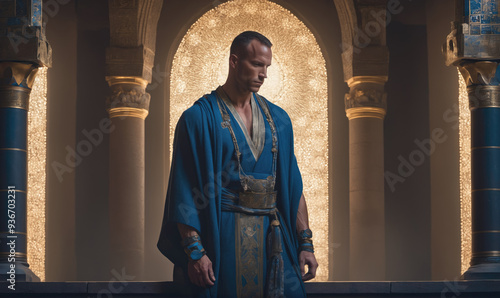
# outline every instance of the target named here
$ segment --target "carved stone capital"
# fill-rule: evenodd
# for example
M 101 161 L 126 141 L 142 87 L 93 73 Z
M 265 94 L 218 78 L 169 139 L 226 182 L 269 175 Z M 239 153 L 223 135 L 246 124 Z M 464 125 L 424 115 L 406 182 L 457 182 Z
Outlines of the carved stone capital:
M 370 113 L 376 110 L 376 115 L 385 115 L 386 105 L 386 94 L 384 90 L 384 87 L 387 77 L 381 76 L 361 76 L 357 77 L 354 77 L 347 82 L 350 88 L 350 92 L 345 97 L 345 105 L 348 116 L 353 113 L 352 109 L 364 108 L 363 111 L 370 111 Z
M 467 86 L 476 85 L 500 85 L 500 63 L 492 61 L 469 61 L 459 65 L 459 69 L 465 81 Z
M 39 66 L 31 63 L 15 62 L 0 62 L 0 86 L 3 88 L 10 86 L 13 86 L 31 89 L 33 85 L 37 71 Z
M 18 108 L 28 110 L 29 106 L 29 96 L 39 66 L 31 63 L 11 62 L 0 62 L 0 108 Z
M 111 90 L 111 94 L 106 101 L 106 108 L 111 118 L 116 117 L 137 117 L 143 119 L 145 119 L 148 113 L 150 101 L 150 95 L 145 90 L 147 85 L 147 81 L 141 78 L 131 77 L 121 77 L 116 76 L 112 77 L 106 77 Z
M 500 107 L 500 63 L 491 61 L 469 61 L 459 66 L 459 69 L 466 83 L 469 96 L 469 105 L 470 109 L 490 107 Z

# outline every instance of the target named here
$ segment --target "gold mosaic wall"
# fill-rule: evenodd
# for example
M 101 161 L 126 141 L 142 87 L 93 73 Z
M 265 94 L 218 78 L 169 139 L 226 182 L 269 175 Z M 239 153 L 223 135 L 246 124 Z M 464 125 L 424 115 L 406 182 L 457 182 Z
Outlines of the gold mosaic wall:
M 27 208 L 28 258 L 28 262 L 32 271 L 43 281 L 45 280 L 45 197 L 46 175 L 46 140 L 47 82 L 47 68 L 39 68 L 31 93 L 29 105 L 28 120 L 28 193 Z
M 191 106 L 195 100 L 224 83 L 227 75 L 230 45 L 235 36 L 246 30 L 258 31 L 270 39 L 273 44 L 273 60 L 268 72 L 268 78 L 259 93 L 288 112 L 294 125 L 295 151 L 304 182 L 304 193 L 308 205 L 310 226 L 314 233 L 316 256 L 320 265 L 315 281 L 328 281 L 329 230 L 328 223 L 328 150 L 327 83 L 326 64 L 315 38 L 308 28 L 289 11 L 274 3 L 264 0 L 234 0 L 219 5 L 206 13 L 193 24 L 182 40 L 173 60 L 170 87 L 170 139 L 172 143 L 176 123 L 183 111 Z
M 472 243 L 471 226 L 471 151 L 471 134 L 470 127 L 471 125 L 469 103 L 468 96 L 465 82 L 460 73 L 458 74 L 459 82 L 459 129 L 460 165 L 460 193 L 461 215 L 461 272 L 464 273 L 469 267 L 469 263 L 471 259 L 471 247 Z

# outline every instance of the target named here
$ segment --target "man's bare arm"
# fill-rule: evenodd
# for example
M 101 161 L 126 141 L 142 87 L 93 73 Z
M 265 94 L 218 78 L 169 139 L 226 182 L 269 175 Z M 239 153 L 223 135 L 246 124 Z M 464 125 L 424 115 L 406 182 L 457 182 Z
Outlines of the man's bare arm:
M 301 251 L 299 255 L 299 264 L 302 274 L 302 279 L 305 281 L 312 279 L 316 276 L 316 270 L 318 266 L 314 253 L 307 251 Z M 297 232 L 300 232 L 304 230 L 309 229 L 308 214 L 307 207 L 304 195 L 302 194 L 300 199 L 297 213 L 297 217 L 296 224 Z M 309 266 L 308 267 L 308 271 L 309 272 L 305 273 L 305 265 Z
M 308 216 L 308 212 L 306 202 L 303 193 L 300 199 L 299 205 L 297 213 L 297 220 L 296 224 L 297 232 L 303 231 L 304 230 L 309 229 Z
M 196 231 L 196 230 L 189 226 L 179 223 L 177 225 L 179 230 L 180 236 L 181 234 L 182 239 L 184 239 L 188 237 L 197 236 L 198 234 Z

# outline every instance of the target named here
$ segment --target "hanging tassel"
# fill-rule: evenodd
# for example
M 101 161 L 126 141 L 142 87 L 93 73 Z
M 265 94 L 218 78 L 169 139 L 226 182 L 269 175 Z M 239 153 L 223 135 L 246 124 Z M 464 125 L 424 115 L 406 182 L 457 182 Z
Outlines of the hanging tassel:
M 271 222 L 271 231 L 268 236 L 267 242 L 268 248 L 268 253 L 270 253 L 269 263 L 268 264 L 270 269 L 269 270 L 267 284 L 267 298 L 273 298 L 284 297 L 284 267 L 282 255 L 282 244 L 280 226 L 280 222 L 276 219 Z

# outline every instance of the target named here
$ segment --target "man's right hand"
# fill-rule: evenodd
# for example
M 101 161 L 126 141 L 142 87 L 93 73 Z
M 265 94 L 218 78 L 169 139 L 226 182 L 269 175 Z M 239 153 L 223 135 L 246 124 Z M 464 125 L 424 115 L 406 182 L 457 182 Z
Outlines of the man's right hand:
M 215 278 L 212 266 L 212 263 L 206 254 L 202 258 L 196 261 L 190 260 L 188 264 L 188 274 L 191 282 L 196 285 L 201 287 L 214 286 Z

